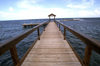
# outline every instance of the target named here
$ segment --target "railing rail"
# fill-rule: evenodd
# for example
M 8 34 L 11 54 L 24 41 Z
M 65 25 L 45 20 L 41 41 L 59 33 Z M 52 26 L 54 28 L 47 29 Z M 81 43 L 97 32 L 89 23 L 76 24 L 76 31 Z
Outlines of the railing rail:
M 60 30 L 60 26 L 61 24 L 64 28 L 64 40 L 66 36 L 66 30 L 70 31 L 70 32 L 81 40 L 86 44 L 85 52 L 85 56 L 84 57 L 83 62 L 85 66 L 88 66 L 90 62 L 90 59 L 92 51 L 93 50 L 100 54 L 100 42 L 87 36 L 80 32 L 74 29 L 63 24 L 61 22 L 55 21 L 56 23 L 56 25 L 57 23 Z
M 50 22 L 46 22 L 42 23 L 36 26 L 31 29 L 30 29 L 24 33 L 17 36 L 13 38 L 6 41 L 4 42 L 6 43 L 0 44 L 0 55 L 4 54 L 7 50 L 10 50 L 11 55 L 14 63 L 14 65 L 16 65 L 20 62 L 19 61 L 16 48 L 16 44 L 18 43 L 29 35 L 37 29 L 38 37 L 39 41 L 40 39 L 40 32 L 39 27 L 43 26 L 44 25 L 49 23 Z

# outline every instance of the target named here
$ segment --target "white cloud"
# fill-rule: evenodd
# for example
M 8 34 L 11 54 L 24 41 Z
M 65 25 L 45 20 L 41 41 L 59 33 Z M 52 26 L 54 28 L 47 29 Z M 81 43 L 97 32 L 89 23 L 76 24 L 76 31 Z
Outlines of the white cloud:
M 100 15 L 100 8 L 96 9 L 93 11 L 97 14 L 95 15 Z
M 16 19 L 13 17 L 17 14 L 16 13 L 8 12 L 0 11 L 0 20 L 7 20 Z
M 83 5 L 78 5 L 68 4 L 67 7 L 72 8 L 77 8 L 84 9 L 88 7 Z
M 61 8 L 46 8 L 39 5 L 35 5 L 39 2 L 44 0 L 32 0 L 36 2 L 33 2 L 33 4 L 31 4 L 31 0 L 30 1 L 28 0 L 22 0 L 17 3 L 18 7 L 23 9 L 24 7 L 25 9 L 18 12 L 22 14 L 22 15 L 26 15 L 31 17 L 34 18 L 48 18 L 48 14 L 53 13 L 57 15 L 57 17 L 72 17 L 73 16 L 74 18 L 75 14 L 74 16 L 73 11 L 67 9 Z M 26 18 L 28 17 L 23 16 Z M 69 1 L 70 1 L 71 0 L 69 0 Z
M 99 13 L 100 9 L 100 8 L 97 8 L 93 10 L 79 10 L 78 13 L 79 17 L 100 17 L 100 11 Z
M 92 11 L 84 10 L 82 10 L 78 12 L 78 15 L 82 17 L 90 17 L 95 15 L 96 14 Z
M 51 13 L 53 13 L 57 15 L 56 17 L 59 18 L 76 17 L 89 17 L 100 16 L 100 12 L 99 14 L 100 9 L 98 8 L 97 8 L 93 10 L 90 10 L 84 9 L 87 8 L 87 6 L 79 5 L 80 6 L 77 5 L 73 6 L 73 4 L 69 5 L 69 7 L 74 8 L 83 8 L 83 9 L 78 9 L 76 12 L 75 9 L 65 8 L 58 8 L 60 7 L 56 8 L 47 8 L 37 5 L 33 5 L 40 1 L 42 0 L 21 0 L 21 1 L 17 3 L 18 9 L 14 9 L 13 7 L 9 7 L 9 11 L 8 12 L 0 11 L 0 19 L 2 19 L 2 18 L 6 20 L 17 19 L 29 19 L 44 18 L 48 18 L 48 15 Z M 82 2 L 87 2 L 87 0 L 82 0 Z M 91 2 L 94 1 L 92 0 L 91 0 Z M 33 1 L 32 3 L 30 2 Z M 93 4 L 90 5 L 92 6 Z M 72 0 L 68 0 L 70 1 Z M 90 0 L 88 1 L 90 2 Z M 16 10 L 18 11 L 15 11 Z
M 72 8 L 76 8 L 83 9 L 91 7 L 94 5 L 94 0 L 79 0 L 81 1 L 77 3 L 79 4 L 77 4 L 73 2 L 68 4 L 67 7 Z
M 12 11 L 10 12 L 14 11 L 14 8 L 13 7 L 9 7 L 9 11 Z
M 29 8 L 37 4 L 37 3 L 43 1 L 41 0 L 21 0 L 17 2 L 17 6 L 20 8 Z
M 48 18 L 48 16 L 51 12 L 52 13 L 56 14 L 58 18 L 60 17 L 61 18 L 66 17 L 70 17 L 75 16 L 73 12 L 74 11 L 66 10 L 68 9 L 58 8 L 46 8 L 40 7 L 42 8 L 38 7 L 37 8 L 33 7 L 35 8 L 31 8 L 24 10 L 20 10 L 20 11 L 16 13 L 12 12 L 14 13 L 10 12 L 2 12 L 0 13 L 0 17 L 2 17 L 6 19 L 30 19 L 43 18 Z
M 35 19 L 39 18 L 37 19 L 42 18 L 48 18 L 48 15 L 51 13 L 53 13 L 57 15 L 56 17 L 59 18 L 75 17 L 91 17 L 100 16 L 99 10 L 100 11 L 99 9 L 91 10 L 92 11 L 88 10 L 83 10 L 75 11 L 70 9 L 58 8 L 46 8 L 40 7 L 42 8 L 38 7 L 34 8 L 36 7 L 33 8 L 30 8 L 25 10 L 21 10 L 15 13 L 16 12 L 4 12 L 0 11 L 0 19 L 2 16 L 3 20 L 5 17 L 6 20 L 17 19 Z

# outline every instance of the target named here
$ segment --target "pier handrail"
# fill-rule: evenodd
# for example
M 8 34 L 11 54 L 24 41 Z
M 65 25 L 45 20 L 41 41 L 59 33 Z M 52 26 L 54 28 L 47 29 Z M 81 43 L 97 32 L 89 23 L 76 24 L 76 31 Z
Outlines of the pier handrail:
M 4 42 L 6 43 L 0 44 L 0 55 L 4 54 L 7 50 L 10 50 L 11 55 L 15 65 L 17 65 L 17 64 L 19 61 L 16 48 L 16 44 L 20 42 L 22 40 L 33 32 L 37 29 L 38 37 L 39 40 L 40 38 L 40 34 L 39 27 L 43 26 L 44 25 L 49 23 L 50 22 L 46 22 L 42 23 L 36 26 L 31 29 L 30 29 L 27 31 L 11 39 L 9 39 L 6 41 Z
M 87 36 L 84 34 L 74 29 L 63 24 L 61 22 L 55 21 L 56 23 L 56 25 L 57 23 L 60 30 L 60 26 L 61 24 L 64 28 L 64 39 L 66 39 L 66 29 L 71 32 L 71 33 L 77 37 L 86 44 L 85 53 L 85 55 L 83 61 L 82 62 L 86 65 L 84 66 L 88 66 L 90 62 L 90 58 L 92 53 L 92 49 L 93 50 L 100 54 L 100 42 L 96 40 L 91 38 L 88 36 Z

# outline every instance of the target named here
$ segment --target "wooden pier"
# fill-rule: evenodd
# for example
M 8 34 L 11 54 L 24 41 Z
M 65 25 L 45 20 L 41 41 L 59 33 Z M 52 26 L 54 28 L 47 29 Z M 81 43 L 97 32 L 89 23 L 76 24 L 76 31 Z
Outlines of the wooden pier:
M 33 27 L 39 25 L 41 23 L 36 23 L 32 24 L 23 24 L 22 26 L 25 28 L 29 27 Z
M 64 40 L 64 38 L 61 32 L 57 26 L 54 22 L 50 22 L 43 33 L 40 37 L 40 40 L 37 41 L 35 45 L 31 50 L 26 58 L 23 63 L 22 66 L 29 66 L 27 65 L 32 66 L 81 66 L 80 62 L 79 61 L 75 55 L 71 48 L 66 40 Z
M 100 42 L 94 39 L 89 37 L 82 33 L 76 30 L 74 30 L 74 29 L 63 24 L 62 23 L 55 20 L 56 15 L 52 14 L 50 14 L 49 16 L 48 14 L 49 20 L 46 22 L 40 23 L 40 24 L 27 31 L 26 32 L 5 41 L 4 43 L 0 44 L 0 55 L 3 55 L 6 51 L 10 50 L 10 52 L 12 59 L 14 63 L 14 66 L 89 66 L 91 58 L 92 52 L 93 51 L 94 51 L 99 54 L 100 54 Z M 37 31 L 37 36 L 38 34 L 37 40 L 34 41 L 34 43 L 32 43 L 31 47 L 27 50 L 23 57 L 20 60 L 18 57 L 16 46 L 19 42 L 25 38 L 33 32 L 36 31 Z M 81 59 L 77 52 L 75 50 L 67 40 L 66 37 L 66 33 L 67 35 L 66 31 L 69 31 L 70 32 L 78 38 L 83 42 L 84 42 L 85 45 L 86 43 L 85 51 L 83 59 Z M 43 30 L 41 35 L 40 33 L 40 30 L 41 26 L 44 26 L 44 32 Z M 49 22 L 51 21 L 50 18 L 52 16 L 54 16 L 54 22 Z M 63 28 L 63 32 L 60 31 L 61 25 Z

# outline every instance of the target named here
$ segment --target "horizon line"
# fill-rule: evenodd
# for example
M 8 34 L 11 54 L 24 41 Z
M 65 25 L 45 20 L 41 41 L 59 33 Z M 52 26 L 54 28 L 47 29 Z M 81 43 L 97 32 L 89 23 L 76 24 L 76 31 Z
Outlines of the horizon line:
M 0 20 L 1 21 L 8 21 L 19 20 L 30 20 L 41 19 L 50 19 L 48 18 L 36 18 L 34 19 L 12 19 L 4 20 Z M 100 18 L 100 17 L 62 17 L 65 18 Z M 61 17 L 58 18 L 58 17 L 55 19 L 61 19 Z M 51 19 L 52 19 L 52 18 L 51 17 Z

